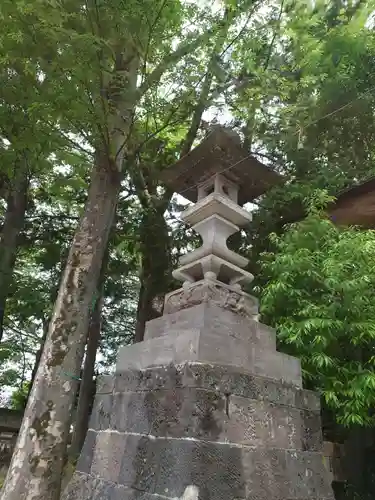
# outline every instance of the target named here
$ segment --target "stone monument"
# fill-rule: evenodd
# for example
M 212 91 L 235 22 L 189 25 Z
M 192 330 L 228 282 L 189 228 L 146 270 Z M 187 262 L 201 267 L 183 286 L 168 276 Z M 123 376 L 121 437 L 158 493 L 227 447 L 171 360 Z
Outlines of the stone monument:
M 248 260 L 227 248 L 226 239 L 251 221 L 251 215 L 240 205 L 255 198 L 280 179 L 276 174 L 252 158 L 243 150 L 239 138 L 225 129 L 215 129 L 205 141 L 170 169 L 168 178 L 171 186 L 196 204 L 186 210 L 182 217 L 202 236 L 203 246 L 182 257 L 174 276 L 183 286 L 165 297 L 164 316 L 147 323 L 144 342 L 120 348 L 115 375 L 103 377 L 99 385 L 89 430 L 76 471 L 63 496 L 65 500 L 332 500 L 333 496 L 323 460 L 319 404 L 317 394 L 302 389 L 300 364 L 298 360 L 276 351 L 275 331 L 258 322 L 258 305 L 256 299 L 242 291 L 242 285 L 252 280 L 252 275 L 244 270 Z

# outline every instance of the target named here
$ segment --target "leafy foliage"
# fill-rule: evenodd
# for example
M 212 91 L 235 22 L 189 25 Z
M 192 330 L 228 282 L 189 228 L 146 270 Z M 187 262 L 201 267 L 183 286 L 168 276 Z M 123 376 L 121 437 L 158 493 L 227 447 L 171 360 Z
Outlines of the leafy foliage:
M 373 420 L 371 410 L 375 402 L 375 373 L 374 369 L 375 353 L 375 308 L 373 297 L 375 290 L 375 264 L 373 256 L 375 241 L 375 231 L 365 231 L 353 228 L 344 229 L 336 227 L 324 213 L 310 207 L 308 218 L 290 226 L 282 236 L 271 235 L 275 251 L 264 255 L 263 266 L 268 282 L 262 293 L 262 314 L 266 320 L 277 327 L 279 342 L 285 350 L 301 358 L 305 378 L 311 387 L 320 390 L 328 406 L 335 410 L 338 420 L 345 425 L 356 424 L 370 424 Z
M 26 406 L 29 391 L 30 387 L 30 383 L 24 383 L 20 388 L 13 392 L 13 393 L 10 400 L 11 404 L 11 408 L 17 410 L 24 410 Z

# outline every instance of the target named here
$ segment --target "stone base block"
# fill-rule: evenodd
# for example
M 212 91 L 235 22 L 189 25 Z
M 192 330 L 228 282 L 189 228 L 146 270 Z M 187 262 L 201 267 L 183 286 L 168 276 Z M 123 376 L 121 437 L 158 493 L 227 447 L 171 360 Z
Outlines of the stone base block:
M 62 500 L 161 500 L 333 500 L 328 473 L 323 464 L 318 397 L 314 393 L 300 389 L 294 385 L 245 373 L 234 368 L 205 364 L 187 363 L 150 369 L 129 371 L 101 378 L 88 433 L 75 475 L 64 494 Z
M 258 449 L 235 446 L 223 443 L 213 443 L 183 439 L 157 439 L 145 436 L 108 432 L 98 433 L 94 449 L 92 451 L 91 464 L 87 464 L 84 471 L 80 463 L 74 479 L 65 492 L 63 500 L 93 499 L 122 500 L 121 493 L 135 499 L 153 498 L 182 499 L 188 487 L 195 494 L 192 498 L 196 500 L 306 500 L 317 499 L 334 500 L 320 453 L 273 449 Z M 92 496 L 79 496 L 80 487 L 85 495 L 89 492 Z
M 274 446 L 287 449 L 314 450 L 321 449 L 322 441 L 319 410 L 301 405 L 291 407 L 286 398 L 284 404 L 278 404 L 270 393 L 270 398 L 262 397 L 256 392 L 246 392 L 218 384 L 210 388 L 189 384 L 182 386 L 176 384 L 173 388 L 157 386 L 152 389 L 142 390 L 138 388 L 125 387 L 121 381 L 116 384 L 113 392 L 97 395 L 90 426 L 92 430 L 98 431 L 110 428 L 115 431 L 149 435 L 156 437 L 187 438 L 200 439 L 218 442 L 225 442 L 250 446 Z M 159 376 L 159 370 L 153 370 L 149 372 L 157 384 Z M 196 367 L 190 367 L 192 374 Z M 279 391 L 286 389 L 279 385 Z M 164 374 L 159 378 L 166 378 Z
M 130 346 L 122 347 L 119 351 L 116 372 L 135 369 L 145 369 L 152 366 L 161 366 L 173 363 L 197 362 L 236 366 L 257 375 L 266 376 L 273 379 L 282 380 L 301 386 L 302 380 L 300 362 L 295 358 L 271 349 L 265 349 L 254 345 L 249 341 L 216 334 L 205 330 L 195 329 L 188 329 L 180 331 L 171 331 L 166 335 L 155 338 Z
M 88 474 L 77 472 L 64 495 L 62 500 L 159 500 L 225 500 L 233 500 L 231 496 L 226 497 L 222 496 L 206 496 L 194 485 L 187 485 L 180 497 L 148 493 L 129 487 L 123 485 L 115 484 L 105 480 L 99 479 Z M 334 497 L 328 493 L 324 496 L 295 497 L 269 496 L 265 496 L 269 493 L 265 493 L 260 496 L 251 494 L 245 497 L 236 498 L 235 500 L 330 500 L 334 500 Z
M 211 303 L 202 303 L 187 309 L 183 309 L 170 314 L 166 314 L 159 318 L 147 322 L 144 339 L 147 340 L 168 335 L 172 332 L 180 331 L 199 330 L 202 335 L 215 335 L 226 338 L 244 341 L 250 344 L 269 349 L 276 350 L 276 332 L 271 328 L 266 326 L 252 318 L 245 317 Z
M 276 351 L 276 337 L 274 331 L 258 322 L 246 307 L 242 310 L 243 314 L 239 314 L 236 308 L 244 297 L 248 300 L 253 300 L 250 296 L 227 285 L 219 284 L 214 281 L 203 280 L 166 298 L 166 305 L 169 304 L 169 313 L 147 323 L 144 341 L 135 345 L 122 347 L 118 354 L 117 372 L 188 362 L 214 363 L 220 365 L 231 365 L 255 374 L 278 380 L 283 380 L 301 386 L 302 380 L 300 363 L 297 359 Z

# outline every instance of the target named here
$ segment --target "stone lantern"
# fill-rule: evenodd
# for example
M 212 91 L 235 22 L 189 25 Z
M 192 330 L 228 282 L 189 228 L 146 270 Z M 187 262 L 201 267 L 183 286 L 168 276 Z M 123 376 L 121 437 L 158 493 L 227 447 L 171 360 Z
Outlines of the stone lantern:
M 215 292 L 220 302 L 224 300 L 230 301 L 233 309 L 246 308 L 250 315 L 257 316 L 257 304 L 255 299 L 242 292 L 242 286 L 253 281 L 253 276 L 243 269 L 249 264 L 247 259 L 228 249 L 227 242 L 229 237 L 251 222 L 252 215 L 241 207 L 244 203 L 252 201 L 272 186 L 281 182 L 281 177 L 251 156 L 243 148 L 239 136 L 232 131 L 221 127 L 216 127 L 202 143 L 165 172 L 165 182 L 169 187 L 195 204 L 184 211 L 181 218 L 201 236 L 203 243 L 201 247 L 180 257 L 180 267 L 173 272 L 174 278 L 183 282 L 183 288 L 168 295 L 165 301 L 165 313 L 171 313 L 190 302 L 193 294 L 197 299 L 199 294 L 209 294 L 210 300 L 214 300 Z
M 254 199 L 280 180 L 279 176 L 252 158 L 243 150 L 239 138 L 225 129 L 217 128 L 200 145 L 166 172 L 165 181 L 175 190 L 196 204 L 184 211 L 183 217 L 202 237 L 203 245 L 182 257 L 174 276 L 182 282 L 182 287 L 166 296 L 163 316 L 147 323 L 144 342 L 120 348 L 115 375 L 101 377 L 86 439 L 76 471 L 63 496 L 65 500 L 333 500 L 328 471 L 324 468 L 318 395 L 302 388 L 301 366 L 298 360 L 276 351 L 275 331 L 258 322 L 258 302 L 242 290 L 242 285 L 252 280 L 252 275 L 244 270 L 247 260 L 226 247 L 227 238 L 251 221 L 251 216 L 241 205 Z
M 200 248 L 181 257 L 180 262 L 181 266 L 172 273 L 174 277 L 184 282 L 185 287 L 201 279 L 217 280 L 228 285 L 240 285 L 252 281 L 253 276 L 242 269 L 249 263 L 247 259 L 228 249 L 226 240 L 253 219 L 251 215 L 237 204 L 238 192 L 238 185 L 230 181 L 222 174 L 216 174 L 208 180 L 198 185 L 198 201 L 193 207 L 189 208 L 183 213 L 181 218 L 187 223 L 191 225 L 193 230 L 200 234 L 203 244 Z

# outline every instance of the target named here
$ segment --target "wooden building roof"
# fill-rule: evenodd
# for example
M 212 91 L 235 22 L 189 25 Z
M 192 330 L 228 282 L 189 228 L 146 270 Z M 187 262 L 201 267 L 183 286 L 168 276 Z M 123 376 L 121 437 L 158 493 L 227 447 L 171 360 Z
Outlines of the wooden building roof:
M 328 209 L 332 222 L 339 225 L 354 225 L 359 226 L 365 229 L 371 229 L 375 228 L 375 178 L 371 178 L 366 181 L 342 192 L 338 195 L 336 201 Z
M 15 410 L 4 408 L 0 408 L 0 432 L 18 432 L 22 423 L 23 413 L 22 411 Z

